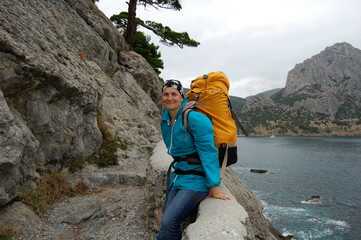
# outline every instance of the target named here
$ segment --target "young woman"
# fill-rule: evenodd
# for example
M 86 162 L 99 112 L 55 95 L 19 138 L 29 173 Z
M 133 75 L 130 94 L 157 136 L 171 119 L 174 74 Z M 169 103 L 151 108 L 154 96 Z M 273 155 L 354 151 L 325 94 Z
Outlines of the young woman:
M 209 118 L 202 114 L 195 111 L 191 111 L 188 116 L 188 122 L 192 135 L 187 131 L 182 122 L 182 110 L 187 101 L 184 97 L 183 88 L 180 82 L 176 80 L 167 80 L 162 89 L 162 103 L 164 107 L 161 126 L 164 141 L 169 153 L 175 161 L 171 164 L 175 170 L 170 176 L 168 189 L 169 190 L 165 205 L 165 210 L 162 218 L 160 231 L 157 238 L 159 240 L 176 240 L 182 238 L 182 233 L 180 229 L 181 222 L 195 210 L 196 210 L 202 200 L 208 197 L 214 197 L 219 199 L 228 200 L 230 199 L 227 195 L 220 191 L 218 187 L 220 183 L 220 169 L 218 159 L 218 151 L 214 144 L 214 136 L 212 124 Z

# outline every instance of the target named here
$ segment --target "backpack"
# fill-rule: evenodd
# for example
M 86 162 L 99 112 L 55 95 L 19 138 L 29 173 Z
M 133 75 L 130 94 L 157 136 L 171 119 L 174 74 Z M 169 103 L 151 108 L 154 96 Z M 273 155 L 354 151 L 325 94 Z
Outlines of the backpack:
M 221 177 L 224 176 L 225 167 L 230 165 L 236 163 L 238 158 L 237 153 L 237 147 L 236 143 L 237 139 L 237 128 L 235 121 L 244 134 L 248 137 L 247 133 L 236 117 L 232 110 L 230 99 L 228 93 L 230 85 L 227 76 L 222 72 L 212 72 L 198 77 L 191 82 L 190 90 L 186 95 L 189 101 L 183 109 L 183 123 L 188 132 L 191 133 L 188 123 L 188 115 L 190 111 L 197 111 L 209 117 L 213 125 L 215 146 L 218 148 L 218 156 L 221 169 Z

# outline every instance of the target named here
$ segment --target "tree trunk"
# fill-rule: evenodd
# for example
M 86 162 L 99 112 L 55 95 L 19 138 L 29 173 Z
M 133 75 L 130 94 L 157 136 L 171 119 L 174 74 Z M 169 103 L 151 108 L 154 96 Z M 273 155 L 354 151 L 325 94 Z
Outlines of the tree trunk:
M 138 0 L 130 0 L 128 4 L 128 19 L 127 28 L 125 34 L 125 40 L 126 42 L 129 46 L 129 50 L 131 50 L 133 46 L 134 36 L 136 32 L 137 27 L 136 18 L 136 12 L 137 4 Z

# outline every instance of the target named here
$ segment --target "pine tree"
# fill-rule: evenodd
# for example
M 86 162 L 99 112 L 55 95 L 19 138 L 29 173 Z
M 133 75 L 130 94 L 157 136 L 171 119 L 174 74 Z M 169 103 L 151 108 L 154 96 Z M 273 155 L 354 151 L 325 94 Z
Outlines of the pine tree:
M 132 49 L 134 45 L 134 38 L 137 31 L 137 27 L 141 26 L 151 31 L 160 38 L 162 43 L 168 46 L 178 45 L 181 49 L 185 46 L 197 47 L 200 43 L 190 38 L 187 32 L 177 32 L 173 31 L 170 27 L 151 21 L 144 21 L 136 17 L 137 6 L 140 5 L 145 6 L 143 7 L 151 6 L 157 9 L 159 8 L 176 10 L 179 11 L 182 7 L 179 0 L 129 0 L 128 5 L 128 12 L 122 12 L 117 15 L 113 15 L 110 19 L 115 22 L 118 28 L 124 29 L 124 34 L 125 40 L 129 46 L 130 49 Z
M 164 67 L 163 61 L 160 59 L 161 55 L 161 54 L 158 50 L 159 46 L 157 46 L 152 43 L 150 43 L 150 37 L 146 35 L 142 32 L 137 31 L 134 38 L 134 43 L 133 50 L 144 57 L 151 66 L 155 71 L 158 75 L 162 72 L 158 69 L 163 69 Z

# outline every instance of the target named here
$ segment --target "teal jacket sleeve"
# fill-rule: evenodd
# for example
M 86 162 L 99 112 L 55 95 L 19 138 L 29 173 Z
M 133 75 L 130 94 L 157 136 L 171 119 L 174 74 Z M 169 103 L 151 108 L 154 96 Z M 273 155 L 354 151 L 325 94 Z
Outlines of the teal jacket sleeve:
M 214 137 L 213 126 L 209 118 L 201 113 L 195 111 L 191 111 L 188 116 L 188 122 L 190 129 L 191 134 L 193 135 L 194 141 L 196 148 L 201 160 L 206 176 L 206 186 L 210 188 L 217 186 L 219 186 L 221 181 L 220 176 L 220 170 L 218 158 L 218 151 L 214 143 Z

